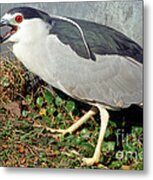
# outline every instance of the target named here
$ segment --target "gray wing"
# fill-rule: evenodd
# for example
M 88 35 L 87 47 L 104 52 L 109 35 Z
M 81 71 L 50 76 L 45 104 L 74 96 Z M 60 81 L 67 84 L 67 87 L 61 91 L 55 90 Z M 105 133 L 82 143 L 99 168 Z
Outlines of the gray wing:
M 95 56 L 90 49 L 90 48 L 87 43 L 87 41 L 86 41 L 83 33 L 82 30 L 78 24 L 71 20 L 63 17 L 64 18 L 61 17 L 57 18 L 51 18 L 51 26 L 50 34 L 54 34 L 57 35 L 57 36 L 61 42 L 65 44 L 70 46 L 78 55 L 87 59 L 90 59 L 95 60 Z
M 140 58 L 142 54 L 142 49 L 135 43 L 127 38 L 123 35 L 111 29 L 108 33 L 103 31 L 108 31 L 103 26 L 87 22 L 87 26 L 84 27 L 81 23 L 83 21 L 76 21 L 81 27 L 84 33 L 83 34 L 77 26 L 67 20 L 52 18 L 52 28 L 49 34 L 55 34 L 62 43 L 69 46 L 72 50 L 76 52 L 76 55 L 71 54 L 68 47 L 65 50 L 58 53 L 60 57 L 56 62 L 56 80 L 55 87 L 61 90 L 67 94 L 79 100 L 81 100 L 87 103 L 99 103 L 104 104 L 111 107 L 120 108 L 124 108 L 129 106 L 132 104 L 140 104 L 142 101 L 142 86 L 143 82 L 142 73 L 143 71 L 141 62 L 141 58 L 139 59 L 140 54 Z M 85 59 L 92 59 L 96 58 L 96 61 L 83 61 L 82 56 Z M 134 58 L 127 58 L 129 57 L 136 57 Z M 88 27 L 92 27 L 91 29 Z
M 123 34 L 110 27 L 102 25 L 92 22 L 78 19 L 61 17 L 55 18 L 52 17 L 51 20 L 52 28 L 50 32 L 52 34 L 56 34 L 60 41 L 65 44 L 69 45 L 78 55 L 87 59 L 97 60 L 96 59 L 96 54 L 103 55 L 109 54 L 107 55 L 117 54 L 123 56 L 131 57 L 137 61 L 141 63 L 143 63 L 143 51 L 141 47 L 135 42 Z
M 69 95 L 79 100 L 90 103 L 99 103 L 115 108 L 124 108 L 129 106 L 132 104 L 142 104 L 143 75 L 142 77 L 143 71 L 142 64 L 138 63 L 134 63 L 130 60 L 122 57 L 117 56 L 113 58 L 111 57 L 103 57 L 102 61 L 99 58 L 96 62 L 90 63 L 86 63 L 86 65 L 80 62 L 77 64 L 72 64 L 69 62 L 69 69 L 63 69 L 62 76 L 58 74 L 60 85 L 60 89 Z M 87 62 L 89 61 L 84 61 Z M 64 68 L 64 63 L 63 66 Z
M 98 24 L 93 22 L 85 21 L 86 20 L 73 19 L 82 29 L 84 33 L 85 38 L 92 52 L 98 54 L 104 55 L 105 54 L 116 54 L 124 56 L 131 57 L 137 61 L 141 63 L 143 62 L 143 49 L 135 42 L 123 34 L 116 30 L 107 26 Z

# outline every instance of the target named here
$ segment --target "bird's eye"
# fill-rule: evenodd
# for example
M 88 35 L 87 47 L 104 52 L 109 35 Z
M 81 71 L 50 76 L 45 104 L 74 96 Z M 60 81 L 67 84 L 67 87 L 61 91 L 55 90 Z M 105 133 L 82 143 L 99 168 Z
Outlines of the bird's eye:
M 21 23 L 23 21 L 23 17 L 21 15 L 17 15 L 15 18 L 15 20 L 17 23 Z

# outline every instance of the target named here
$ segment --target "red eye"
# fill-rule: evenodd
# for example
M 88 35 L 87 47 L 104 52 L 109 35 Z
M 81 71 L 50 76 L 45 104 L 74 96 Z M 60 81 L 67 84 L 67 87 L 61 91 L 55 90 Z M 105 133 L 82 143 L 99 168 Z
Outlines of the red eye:
M 15 17 L 15 21 L 18 23 L 21 23 L 23 19 L 24 18 L 20 15 L 18 15 Z

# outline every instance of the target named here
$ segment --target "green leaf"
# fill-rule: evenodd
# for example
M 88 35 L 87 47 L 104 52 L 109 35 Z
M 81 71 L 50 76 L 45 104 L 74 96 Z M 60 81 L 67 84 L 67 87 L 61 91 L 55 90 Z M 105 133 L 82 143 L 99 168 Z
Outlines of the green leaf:
M 109 152 L 107 151 L 113 151 L 115 148 L 115 142 L 111 141 L 109 142 L 103 142 L 103 143 L 102 147 L 103 151 Z
M 41 107 L 42 107 L 44 101 L 43 97 L 39 97 L 36 99 L 36 103 Z
M 5 77 L 2 77 L 1 79 L 1 83 L 3 87 L 8 87 L 10 84 L 9 80 Z
M 105 134 L 105 138 L 108 138 L 110 136 L 111 132 L 109 128 L 107 128 Z
M 111 141 L 109 142 L 107 142 L 108 150 L 110 151 L 114 151 L 115 147 L 115 142 Z
M 141 127 L 133 127 L 132 129 L 132 133 L 135 134 L 137 134 L 138 135 L 143 133 L 143 128 Z
M 43 115 L 45 116 L 42 116 L 42 118 L 46 123 L 47 126 L 50 126 L 51 124 L 51 119 L 47 116 Z
M 83 152 L 82 152 L 84 156 L 92 156 L 94 152 L 95 148 L 96 147 L 94 147 L 90 144 L 86 142 L 80 142 L 80 145 L 83 150 Z
M 22 116 L 25 117 L 27 117 L 28 113 L 28 111 L 24 110 L 22 112 Z
M 53 97 L 51 93 L 47 90 L 46 90 L 44 94 L 44 97 L 48 104 L 51 104 L 52 103 L 54 98 Z
M 122 163 L 118 161 L 113 161 L 110 165 L 109 167 L 112 169 L 117 169 L 121 167 Z
M 59 113 L 56 117 L 57 122 L 58 121 L 62 121 L 63 120 L 63 116 L 62 113 Z
M 88 129 L 84 128 L 83 128 L 80 133 L 80 136 L 84 138 L 89 138 L 91 133 L 90 132 Z
M 117 128 L 117 124 L 115 122 L 111 121 L 109 122 L 112 128 Z
M 58 95 L 55 100 L 55 103 L 57 107 L 59 107 L 63 104 L 62 100 Z
M 47 109 L 48 116 L 49 115 L 54 115 L 52 114 L 56 111 L 55 107 L 51 107 Z
M 33 100 L 31 96 L 29 95 L 27 95 L 26 98 L 26 102 L 29 104 L 31 104 Z
M 68 101 L 66 104 L 65 109 L 66 107 L 67 112 L 73 112 L 75 108 L 75 103 L 72 101 Z

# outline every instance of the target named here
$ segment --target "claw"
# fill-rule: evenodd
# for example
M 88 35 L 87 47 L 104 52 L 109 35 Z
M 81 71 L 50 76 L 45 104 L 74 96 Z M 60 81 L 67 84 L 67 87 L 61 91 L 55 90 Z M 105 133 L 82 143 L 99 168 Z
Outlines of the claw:
M 91 157 L 93 158 L 84 158 L 82 159 L 83 163 L 83 165 L 90 166 L 94 165 L 94 164 L 98 163 L 99 160 L 97 158 Z
M 99 161 L 100 160 L 94 157 L 90 158 L 83 158 L 82 161 L 83 161 L 82 165 L 87 166 L 91 166 L 98 163 Z M 102 164 L 99 165 L 104 169 L 109 169 L 109 168 Z
M 72 134 L 72 133 L 69 129 L 63 130 L 65 129 L 54 129 L 47 127 L 45 127 L 46 130 L 51 132 L 52 133 L 58 133 L 62 136 L 66 135 L 67 134 Z
M 45 128 L 46 130 L 51 132 L 52 133 L 64 133 L 65 130 L 61 129 L 53 129 L 46 126 Z

